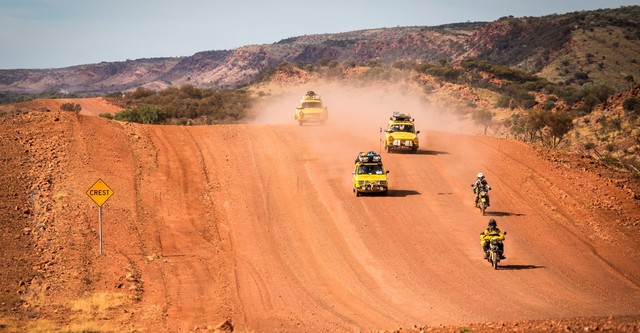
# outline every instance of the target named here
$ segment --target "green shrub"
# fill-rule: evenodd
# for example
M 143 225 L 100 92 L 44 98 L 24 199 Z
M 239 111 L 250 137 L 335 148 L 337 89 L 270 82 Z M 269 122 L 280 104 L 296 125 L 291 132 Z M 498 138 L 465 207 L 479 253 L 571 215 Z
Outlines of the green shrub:
M 500 96 L 496 102 L 495 106 L 505 108 L 510 106 L 511 99 L 508 95 L 504 94 Z
M 123 95 L 123 93 L 119 91 L 118 92 L 114 92 L 108 93 L 104 96 L 107 98 L 121 98 Z
M 131 99 L 140 99 L 151 96 L 155 95 L 155 91 L 152 90 L 147 88 L 142 87 L 138 87 L 135 91 L 125 93 L 125 97 Z
M 74 103 L 63 103 L 60 107 L 61 110 L 66 111 L 74 112 L 78 113 L 80 112 L 82 108 L 80 104 Z
M 161 109 L 157 107 L 148 104 L 144 104 L 134 109 L 129 109 L 116 113 L 115 120 L 131 122 L 146 124 L 159 124 L 165 121 L 166 117 L 166 113 Z
M 529 109 L 536 105 L 537 103 L 534 96 L 528 93 L 528 92 L 524 90 L 520 90 L 516 93 L 515 97 L 515 101 L 516 105 L 517 105 L 524 109 Z
M 557 98 L 553 96 L 552 96 L 548 98 L 547 99 L 544 104 L 543 107 L 544 110 L 549 111 L 553 109 L 556 106 Z
M 624 100 L 622 105 L 624 111 L 635 114 L 640 114 L 640 100 L 635 97 L 631 97 Z
M 623 119 L 619 117 L 618 117 L 611 119 L 609 122 L 609 126 L 611 130 L 616 131 L 621 131 L 622 129 L 622 125 Z
M 586 94 L 595 96 L 600 103 L 605 102 L 609 97 L 615 93 L 614 89 L 606 85 L 602 84 L 586 84 L 582 86 Z
M 559 97 L 565 101 L 568 106 L 572 106 L 583 98 L 584 94 L 582 90 L 572 86 L 562 88 L 558 88 L 555 93 Z
M 146 121 L 162 122 L 166 119 L 187 118 L 195 121 L 188 123 L 232 123 L 244 118 L 253 103 L 251 96 L 245 89 L 221 90 L 196 88 L 192 85 L 184 85 L 180 87 L 170 87 L 160 91 L 151 93 L 148 89 L 137 89 L 135 93 L 126 93 L 121 102 L 130 112 L 143 105 L 151 105 L 163 111 L 163 118 L 154 119 L 161 114 L 152 113 Z M 138 122 L 143 122 L 137 117 L 143 115 L 139 109 L 137 113 L 126 112 L 120 115 L 122 120 Z M 291 64 L 283 64 L 280 69 L 287 70 L 295 70 Z
M 587 94 L 583 99 L 583 104 L 575 110 L 581 116 L 583 116 L 592 112 L 596 105 L 600 104 L 598 97 L 592 94 Z

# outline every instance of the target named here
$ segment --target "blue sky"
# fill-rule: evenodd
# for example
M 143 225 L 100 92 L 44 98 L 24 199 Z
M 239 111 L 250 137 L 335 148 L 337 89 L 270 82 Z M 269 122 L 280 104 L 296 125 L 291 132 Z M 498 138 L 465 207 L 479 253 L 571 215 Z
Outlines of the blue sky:
M 374 28 L 405 26 L 430 26 L 471 21 L 492 21 L 504 16 L 537 16 L 640 4 L 640 0 L 536 0 L 344 0 L 295 1 L 289 0 L 90 0 L 0 0 L 0 69 L 32 68 L 58 68 L 76 65 L 144 58 L 190 56 L 197 52 L 209 50 L 228 50 L 250 44 L 270 44 L 286 38 L 310 34 L 333 33 Z

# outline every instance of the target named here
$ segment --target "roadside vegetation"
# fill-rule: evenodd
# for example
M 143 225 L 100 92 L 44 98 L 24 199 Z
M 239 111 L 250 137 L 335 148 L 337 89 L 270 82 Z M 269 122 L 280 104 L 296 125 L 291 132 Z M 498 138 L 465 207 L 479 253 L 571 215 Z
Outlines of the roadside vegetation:
M 63 103 L 60 107 L 60 109 L 64 111 L 68 111 L 72 112 L 79 113 L 82 109 L 81 105 L 77 103 Z
M 0 92 L 0 105 L 5 104 L 17 103 L 31 101 L 37 99 L 47 99 L 70 98 L 76 98 L 81 96 L 74 94 L 69 94 L 61 92 L 49 91 L 51 92 L 45 92 L 34 94 L 27 94 L 4 92 Z
M 229 123 L 237 123 L 243 121 L 254 100 L 246 90 L 241 88 L 237 89 L 222 90 L 197 88 L 192 85 L 185 85 L 178 87 L 171 87 L 157 92 L 148 88 L 140 87 L 131 92 L 119 93 L 112 93 L 106 96 L 111 102 L 126 109 L 113 116 L 106 114 L 100 116 L 123 121 L 150 124 L 202 125 Z
M 640 179 L 640 112 L 639 85 L 632 86 L 628 91 L 619 92 L 603 83 L 593 81 L 578 74 L 570 83 L 553 83 L 544 78 L 512 68 L 477 59 L 468 59 L 454 65 L 445 60 L 424 63 L 399 61 L 391 65 L 385 65 L 373 61 L 341 63 L 337 61 L 323 59 L 313 63 L 282 63 L 263 72 L 253 84 L 272 81 L 277 77 L 298 77 L 301 72 L 322 79 L 343 81 L 365 86 L 375 82 L 382 84 L 392 84 L 404 82 L 421 85 L 426 98 L 448 85 L 467 87 L 480 95 L 486 95 L 491 104 L 487 106 L 478 105 L 473 102 L 461 100 L 457 112 L 466 115 L 484 129 L 485 134 L 495 135 L 500 131 L 515 139 L 549 149 L 562 149 L 592 156 L 606 165 L 629 172 Z M 244 121 L 257 96 L 253 96 L 246 87 L 226 90 L 202 89 L 189 85 L 172 87 L 158 92 L 142 87 L 130 92 L 113 94 L 108 96 L 114 103 L 125 107 L 124 111 L 112 117 L 117 120 L 154 124 L 174 124 L 183 125 L 237 123 Z M 623 94 L 630 95 L 623 100 L 623 112 L 615 117 L 607 113 L 607 106 Z M 431 80 L 420 80 L 420 76 L 428 76 Z M 629 77 L 629 83 L 636 80 Z
M 123 121 L 151 124 L 200 125 L 244 122 L 254 101 L 263 95 L 252 95 L 250 86 L 289 77 L 294 80 L 302 74 L 322 79 L 342 81 L 357 85 L 406 83 L 421 85 L 426 98 L 450 86 L 466 87 L 491 104 L 481 105 L 456 97 L 455 111 L 482 126 L 484 134 L 506 136 L 540 147 L 591 156 L 603 164 L 640 179 L 640 85 L 634 85 L 627 91 L 619 92 L 603 83 L 595 82 L 579 75 L 570 83 L 553 83 L 544 78 L 512 68 L 477 59 L 468 59 L 454 65 L 445 60 L 421 63 L 408 61 L 386 65 L 371 61 L 342 63 L 324 59 L 313 63 L 283 63 L 267 70 L 247 87 L 219 90 L 185 85 L 157 91 L 142 87 L 123 93 L 118 92 L 105 96 L 113 103 L 126 109 L 114 115 L 103 113 L 102 117 Z M 608 107 L 619 99 L 623 110 L 613 115 Z
M 629 172 L 640 179 L 640 117 L 640 85 L 629 85 L 630 89 L 621 91 L 577 73 L 573 79 L 566 82 L 555 83 L 539 76 L 508 67 L 489 63 L 485 60 L 467 59 L 454 65 L 443 59 L 435 62 L 399 61 L 391 65 L 385 65 L 374 62 L 352 62 L 340 63 L 336 61 L 322 60 L 312 63 L 283 63 L 264 72 L 257 82 L 264 82 L 285 77 L 296 78 L 305 75 L 331 80 L 337 80 L 365 86 L 376 83 L 391 84 L 402 82 L 421 85 L 425 98 L 451 87 L 463 87 L 486 100 L 489 105 L 479 105 L 475 102 L 458 97 L 452 98 L 453 111 L 467 117 L 483 128 L 485 134 L 507 136 L 547 149 L 567 151 L 590 156 L 611 167 Z M 622 113 L 613 115 L 610 110 L 613 103 L 622 103 Z M 629 82 L 635 82 L 634 77 L 628 77 Z

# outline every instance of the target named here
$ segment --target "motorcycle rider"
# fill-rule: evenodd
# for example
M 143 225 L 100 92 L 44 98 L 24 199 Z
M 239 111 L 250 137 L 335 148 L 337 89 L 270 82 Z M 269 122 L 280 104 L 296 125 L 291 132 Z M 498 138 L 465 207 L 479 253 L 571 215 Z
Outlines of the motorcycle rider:
M 500 259 L 505 259 L 504 252 L 504 245 L 502 242 L 505 238 L 503 232 L 497 227 L 497 223 L 495 219 L 491 218 L 488 223 L 488 227 L 480 235 L 481 245 L 483 248 L 484 255 L 484 259 L 488 259 L 489 244 L 492 238 L 496 238 L 501 241 L 498 245 L 500 253 Z
M 475 196 L 475 207 L 478 207 L 479 195 L 480 192 L 484 190 L 487 194 L 486 195 L 486 203 L 488 208 L 490 205 L 490 199 L 488 193 L 488 191 L 492 189 L 491 188 L 485 178 L 484 174 L 480 171 L 477 175 L 477 178 L 474 184 L 470 184 L 472 185 Z

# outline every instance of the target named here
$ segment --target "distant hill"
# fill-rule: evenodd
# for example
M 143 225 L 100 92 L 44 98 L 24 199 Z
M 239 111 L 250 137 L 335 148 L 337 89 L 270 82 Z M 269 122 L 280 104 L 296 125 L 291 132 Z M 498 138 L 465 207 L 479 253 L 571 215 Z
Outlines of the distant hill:
M 474 58 L 540 75 L 553 82 L 565 84 L 579 84 L 587 80 L 606 84 L 618 91 L 628 90 L 630 83 L 640 81 L 640 6 L 629 6 L 615 9 L 604 9 L 538 17 L 505 17 L 495 21 L 450 24 L 432 27 L 425 26 L 372 29 L 330 34 L 308 35 L 288 38 L 272 44 L 246 46 L 231 50 L 203 51 L 188 57 L 143 59 L 82 65 L 53 69 L 28 69 L 0 70 L 0 93 L 37 93 L 49 91 L 80 94 L 98 94 L 130 90 L 142 86 L 153 89 L 189 84 L 205 88 L 225 88 L 242 86 L 251 82 L 267 70 L 283 63 L 314 63 L 321 61 L 392 64 L 399 61 L 431 62 L 444 61 L 455 64 L 465 59 Z

